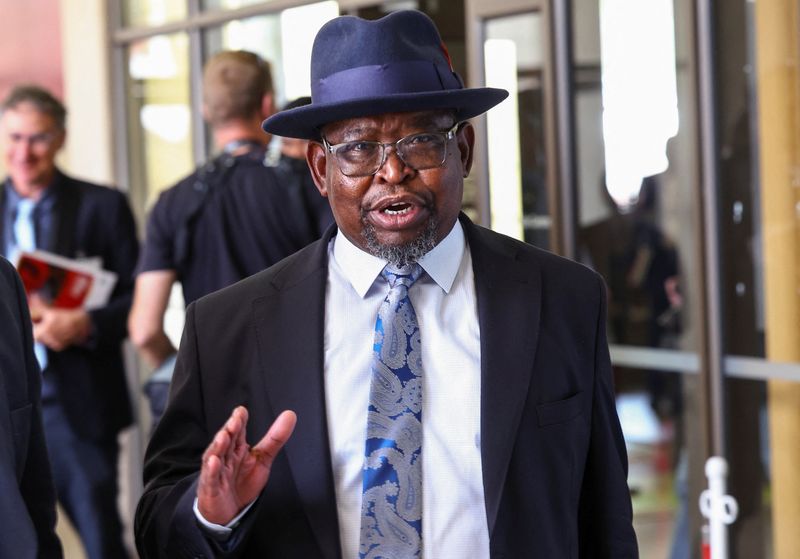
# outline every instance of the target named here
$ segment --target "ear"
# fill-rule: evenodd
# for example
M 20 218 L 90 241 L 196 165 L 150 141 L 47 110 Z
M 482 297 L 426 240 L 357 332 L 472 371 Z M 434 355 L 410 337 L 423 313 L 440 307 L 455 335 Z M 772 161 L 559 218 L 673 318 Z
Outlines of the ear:
M 271 92 L 266 94 L 262 97 L 261 110 L 263 119 L 267 118 L 275 113 L 275 108 L 274 97 Z
M 473 161 L 473 151 L 475 139 L 475 132 L 474 128 L 470 122 L 465 122 L 458 130 L 456 137 L 460 153 L 462 169 L 462 174 L 465 178 L 469 175 Z
M 328 197 L 327 186 L 327 154 L 323 145 L 316 141 L 309 141 L 306 151 L 306 160 L 316 186 L 323 197 Z

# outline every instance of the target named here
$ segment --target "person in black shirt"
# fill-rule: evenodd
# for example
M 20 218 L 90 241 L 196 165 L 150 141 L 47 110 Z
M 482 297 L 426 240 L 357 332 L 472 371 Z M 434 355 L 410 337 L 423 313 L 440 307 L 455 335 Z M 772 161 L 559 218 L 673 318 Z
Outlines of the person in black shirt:
M 165 404 L 176 350 L 164 331 L 163 321 L 173 283 L 180 281 L 186 305 L 200 297 L 234 283 L 267 267 L 308 244 L 320 235 L 296 193 L 298 180 L 267 164 L 266 150 L 270 137 L 261 130 L 261 121 L 274 112 L 272 80 L 268 63 L 253 53 L 242 51 L 224 51 L 211 58 L 203 71 L 203 114 L 213 131 L 214 144 L 222 153 L 161 194 L 149 214 L 144 247 L 138 264 L 134 301 L 129 318 L 130 337 L 142 357 L 155 371 L 145 388 L 150 400 L 153 423 L 157 422 Z
M 281 137 L 280 157 L 276 166 L 281 171 L 298 182 L 294 193 L 299 197 L 300 203 L 305 210 L 309 218 L 317 236 L 321 236 L 334 221 L 329 202 L 325 197 L 321 196 L 313 180 L 306 161 L 306 155 L 308 140 L 295 138 Z M 281 110 L 289 110 L 311 104 L 311 96 L 303 96 L 286 103 Z

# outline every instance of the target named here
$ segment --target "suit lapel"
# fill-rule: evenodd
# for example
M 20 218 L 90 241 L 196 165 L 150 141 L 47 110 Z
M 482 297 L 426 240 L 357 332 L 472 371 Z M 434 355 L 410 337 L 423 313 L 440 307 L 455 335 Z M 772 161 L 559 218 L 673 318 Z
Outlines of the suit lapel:
M 76 236 L 78 232 L 77 224 L 81 193 L 77 188 L 73 188 L 67 183 L 71 180 L 58 170 L 53 184 L 55 199 L 55 206 L 52 212 L 52 226 L 50 230 L 50 237 L 44 241 L 42 248 L 67 257 L 74 257 L 76 250 Z
M 539 329 L 541 287 L 539 274 L 531 262 L 522 263 L 519 259 L 519 251 L 517 247 L 484 230 L 478 228 L 462 218 L 468 238 L 475 277 L 481 339 L 481 451 L 484 487 L 489 535 L 493 532 L 508 468 L 522 414 L 528 395 Z
M 253 309 L 261 362 L 269 365 L 264 367 L 264 392 L 275 415 L 286 408 L 297 412 L 298 420 L 293 436 L 284 448 L 299 495 L 312 529 L 325 558 L 335 559 L 340 556 L 339 530 L 328 434 L 324 388 L 324 301 L 327 276 L 327 244 L 335 230 L 331 229 L 304 262 L 296 260 L 275 275 L 270 293 L 254 302 Z
M 324 301 L 327 276 L 327 245 L 335 230 L 331 228 L 306 261 L 294 263 L 275 275 L 271 292 L 253 303 L 256 331 L 262 363 L 270 363 L 264 370 L 264 391 L 274 413 L 290 408 L 297 412 L 298 422 L 294 435 L 284 449 L 302 502 L 319 545 L 326 558 L 338 558 L 340 553 L 338 520 L 329 444 L 324 388 Z M 528 394 L 539 330 L 541 284 L 532 262 L 519 262 L 517 247 L 477 227 L 462 215 L 473 261 L 481 336 L 481 429 L 483 478 L 489 534 L 493 531 L 519 423 Z

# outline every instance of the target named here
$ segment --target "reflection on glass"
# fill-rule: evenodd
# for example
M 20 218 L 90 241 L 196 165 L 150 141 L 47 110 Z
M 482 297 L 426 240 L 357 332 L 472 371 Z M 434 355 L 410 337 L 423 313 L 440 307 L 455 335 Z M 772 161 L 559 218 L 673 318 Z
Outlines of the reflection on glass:
M 640 3 L 620 0 L 574 1 L 573 67 L 578 189 L 578 258 L 604 276 L 608 290 L 608 338 L 617 353 L 635 354 L 634 347 L 697 351 L 699 327 L 690 320 L 689 308 L 699 300 L 699 287 L 692 282 L 697 264 L 696 229 L 698 210 L 693 203 L 694 190 L 699 183 L 694 108 L 694 70 L 690 40 L 676 41 L 675 37 L 690 37 L 692 4 L 689 0 L 648 0 Z M 684 370 L 664 371 L 658 355 L 639 354 L 628 366 L 613 365 L 620 416 L 628 450 L 635 525 L 642 557 L 688 559 L 699 555 L 699 526 L 691 525 L 700 488 L 705 484 L 703 470 L 705 441 L 696 425 L 704 403 L 699 399 L 701 378 Z
M 606 217 L 585 226 L 580 233 L 583 258 L 605 278 L 609 293 L 608 313 L 609 323 L 609 341 L 616 344 L 670 348 L 678 347 L 678 338 L 682 335 L 684 298 L 681 292 L 681 276 L 678 249 L 659 224 L 659 197 L 664 187 L 661 177 L 648 177 L 641 181 L 636 206 L 618 206 L 609 191 L 605 192 Z
M 123 0 L 122 4 L 123 22 L 124 26 L 152 26 L 181 20 L 187 18 L 187 2 L 174 0 Z
M 678 106 L 676 80 L 673 0 L 606 0 L 600 3 L 600 19 L 602 63 L 603 119 L 607 188 L 613 200 L 622 207 L 635 203 L 643 178 L 664 172 L 669 164 L 666 152 L 667 140 L 678 132 Z
M 540 14 L 532 12 L 488 20 L 485 25 L 486 42 L 484 49 L 487 86 L 506 88 L 511 92 L 510 98 L 487 114 L 492 227 L 544 248 L 548 248 L 550 223 L 547 192 L 545 182 L 545 156 L 542 95 L 543 43 Z
M 509 90 L 509 99 L 488 113 L 487 120 L 491 220 L 492 229 L 518 239 L 523 238 L 519 134 L 517 99 L 517 58 L 516 47 L 513 41 L 504 39 L 488 39 L 483 46 L 486 63 L 486 82 L 488 86 Z
M 157 193 L 169 186 L 192 169 L 192 161 L 190 98 L 188 68 L 188 38 L 184 33 L 166 36 L 158 36 L 132 43 L 128 50 L 128 105 L 131 184 L 138 186 L 133 189 L 139 199 L 135 203 L 137 210 L 142 211 L 146 201 L 152 201 Z

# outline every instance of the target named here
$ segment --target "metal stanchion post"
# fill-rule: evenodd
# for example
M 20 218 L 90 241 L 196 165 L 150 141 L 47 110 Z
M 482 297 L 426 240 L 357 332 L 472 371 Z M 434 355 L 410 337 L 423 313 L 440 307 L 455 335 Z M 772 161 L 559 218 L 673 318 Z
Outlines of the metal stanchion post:
M 709 484 L 709 488 L 703 491 L 699 500 L 700 509 L 703 516 L 709 520 L 709 531 L 710 559 L 728 559 L 728 543 L 727 526 L 735 521 L 738 514 L 738 505 L 734 497 L 726 494 L 726 481 L 728 470 L 727 461 L 721 457 L 714 456 L 708 459 L 705 466 L 705 471 Z

